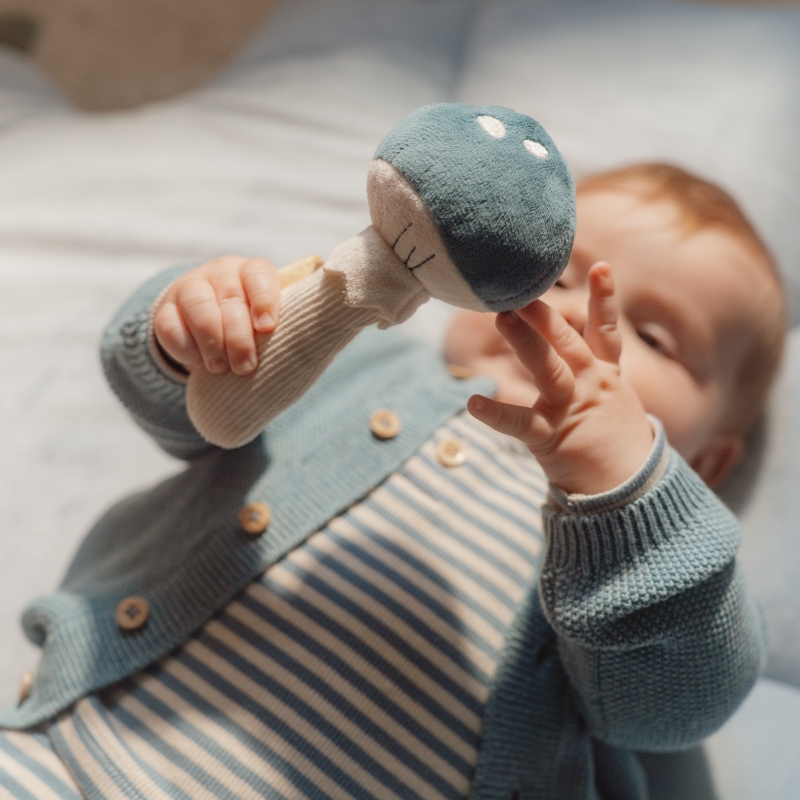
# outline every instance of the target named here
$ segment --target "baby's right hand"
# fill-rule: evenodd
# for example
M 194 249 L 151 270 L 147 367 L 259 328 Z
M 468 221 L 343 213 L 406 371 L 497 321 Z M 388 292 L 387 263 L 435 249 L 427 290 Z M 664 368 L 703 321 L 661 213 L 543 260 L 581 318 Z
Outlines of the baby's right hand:
M 250 374 L 258 366 L 255 333 L 269 333 L 275 328 L 280 313 L 281 287 L 277 269 L 266 259 L 223 256 L 194 269 L 178 278 L 172 283 L 155 310 L 154 329 L 156 339 L 167 355 L 189 371 L 202 364 L 210 372 L 219 374 L 232 370 L 236 375 Z

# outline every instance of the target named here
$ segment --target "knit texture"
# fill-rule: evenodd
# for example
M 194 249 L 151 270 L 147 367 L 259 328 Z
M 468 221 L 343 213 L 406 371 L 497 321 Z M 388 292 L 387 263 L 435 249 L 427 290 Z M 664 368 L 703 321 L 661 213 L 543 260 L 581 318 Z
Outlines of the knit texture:
M 147 324 L 151 303 L 175 273 L 154 278 L 121 310 L 104 339 L 104 365 L 113 387 L 136 418 L 169 452 L 180 452 L 192 461 L 187 471 L 110 509 L 86 538 L 58 593 L 33 602 L 23 618 L 28 636 L 43 647 L 43 658 L 28 700 L 0 714 L 0 725 L 20 728 L 44 721 L 94 690 L 130 676 L 176 648 L 259 575 L 398 471 L 423 445 L 437 427 L 459 412 L 472 392 L 492 393 L 488 381 L 462 382 L 448 377 L 436 355 L 389 332 L 358 336 L 313 388 L 248 446 L 227 452 L 210 446 L 192 427 L 180 402 L 183 384 L 163 373 L 147 345 Z M 544 508 L 545 550 L 540 580 L 527 584 L 503 643 L 482 717 L 480 748 L 469 800 L 580 800 L 597 798 L 594 775 L 604 775 L 603 763 L 625 771 L 626 798 L 641 800 L 631 749 L 672 749 L 695 743 L 725 721 L 757 678 L 763 651 L 763 628 L 734 560 L 739 535 L 735 520 L 678 455 L 673 453 L 660 481 L 638 497 L 636 493 L 650 481 L 655 457 L 631 483 L 629 502 L 614 491 L 610 508 L 595 498 L 571 498 L 569 511 Z M 117 602 L 133 593 L 147 597 L 151 611 L 147 625 L 131 634 L 120 631 L 114 619 Z M 256 540 L 242 533 L 236 518 L 243 504 L 268 502 L 274 515 L 268 530 Z M 403 419 L 403 431 L 392 440 L 378 441 L 368 430 L 371 410 L 388 406 Z M 420 529 L 436 541 L 435 508 L 419 510 Z
M 383 480 L 419 448 L 434 428 L 462 410 L 472 392 L 492 393 L 492 382 L 486 379 L 460 381 L 448 375 L 438 355 L 389 330 L 355 341 L 302 399 L 272 422 L 268 431 L 243 448 L 224 451 L 208 443 L 191 424 L 185 408 L 185 384 L 164 374 L 148 346 L 147 327 L 153 300 L 186 266 L 164 272 L 143 286 L 121 309 L 112 321 L 102 343 L 103 364 L 110 383 L 139 424 L 169 453 L 190 460 L 189 468 L 149 491 L 127 498 L 108 510 L 95 524 L 80 547 L 58 593 L 31 602 L 22 619 L 27 635 L 45 651 L 27 703 L 0 712 L 0 725 L 27 727 L 51 716 L 90 691 L 122 679 L 176 647 L 262 571 Z M 152 609 L 147 625 L 133 635 L 121 635 L 113 613 L 120 600 L 135 593 L 147 595 Z M 273 511 L 268 533 L 255 540 L 241 531 L 238 513 L 246 503 L 267 502 Z M 392 440 L 378 441 L 369 429 L 369 416 L 377 408 L 391 408 L 403 419 L 403 432 Z
M 407 320 L 430 297 L 424 286 L 372 225 L 359 234 L 339 245 L 332 252 L 324 267 L 325 271 L 338 276 L 342 285 L 343 303 L 354 308 L 373 309 L 379 313 L 378 327 L 384 329 Z M 334 308 L 329 313 L 336 313 Z
M 731 711 L 731 698 L 743 699 L 760 668 L 761 649 L 760 620 L 747 596 L 733 558 L 740 542 L 734 518 L 723 505 L 708 506 L 708 489 L 674 451 L 664 478 L 646 497 L 613 512 L 584 515 L 551 514 L 547 509 L 548 554 L 539 584 L 546 617 L 560 638 L 561 659 L 579 698 L 585 699 L 581 709 L 598 737 L 615 746 L 664 749 L 684 747 L 712 733 L 720 716 Z M 732 673 L 727 680 L 720 677 L 719 664 L 730 647 L 749 668 Z M 649 666 L 637 673 L 637 681 L 619 680 L 599 685 L 598 675 L 618 673 L 636 664 Z M 703 626 L 687 620 L 688 607 L 705 608 Z M 680 684 L 666 691 L 665 674 L 683 674 Z M 739 627 L 731 621 L 752 615 L 749 625 Z M 690 707 L 697 710 L 689 723 L 686 713 Z
M 186 401 L 190 420 L 207 441 L 227 449 L 241 447 L 254 439 L 272 419 L 299 399 L 319 377 L 339 352 L 365 327 L 377 322 L 381 329 L 405 321 L 430 295 L 371 226 L 335 248 L 323 269 L 283 289 L 281 321 L 273 333 L 257 335 L 258 368 L 248 376 L 239 376 L 231 372 L 218 375 L 197 368 L 188 378 Z
M 535 575 L 543 547 L 538 510 L 548 488 L 536 459 L 515 441 L 494 433 L 463 413 L 436 431 L 389 479 L 331 521 L 268 570 L 175 651 L 123 684 L 83 699 L 47 727 L 53 743 L 89 800 L 103 800 L 98 787 L 111 778 L 115 787 L 137 786 L 150 800 L 160 787 L 171 798 L 356 797 L 362 800 L 463 800 L 468 797 L 481 742 L 481 718 L 505 635 Z M 465 443 L 469 460 L 456 469 L 442 464 L 436 456 L 439 443 L 456 438 Z

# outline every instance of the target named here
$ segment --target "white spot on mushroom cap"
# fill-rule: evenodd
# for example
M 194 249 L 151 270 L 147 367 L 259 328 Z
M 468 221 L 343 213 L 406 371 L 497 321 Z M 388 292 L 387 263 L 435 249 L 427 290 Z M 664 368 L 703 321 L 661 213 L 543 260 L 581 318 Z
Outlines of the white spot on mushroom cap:
M 477 121 L 485 132 L 495 139 L 503 138 L 506 134 L 506 127 L 502 121 L 494 117 L 486 115 L 477 117 Z
M 523 141 L 526 149 L 535 156 L 539 158 L 545 158 L 548 154 L 548 150 L 541 144 L 532 140 L 527 139 Z

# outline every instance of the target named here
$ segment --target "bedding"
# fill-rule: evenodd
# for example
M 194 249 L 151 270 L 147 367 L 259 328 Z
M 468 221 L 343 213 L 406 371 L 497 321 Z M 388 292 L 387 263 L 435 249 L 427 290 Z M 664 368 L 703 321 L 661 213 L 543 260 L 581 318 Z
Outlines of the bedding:
M 279 265 L 316 251 L 325 256 L 337 243 L 368 224 L 364 179 L 371 155 L 387 130 L 414 107 L 439 100 L 505 104 L 540 119 L 578 175 L 641 158 L 669 159 L 718 181 L 738 196 L 778 258 L 800 320 L 800 239 L 794 230 L 800 209 L 800 8 L 693 6 L 666 0 L 351 0 L 295 0 L 283 4 L 232 65 L 210 85 L 178 98 L 131 111 L 92 115 L 77 113 L 19 54 L 0 52 L 0 482 L 0 703 L 13 702 L 22 671 L 35 668 L 37 651 L 24 640 L 17 620 L 26 601 L 55 587 L 88 525 L 113 501 L 182 468 L 139 434 L 104 385 L 96 352 L 100 332 L 119 303 L 143 280 L 169 264 L 195 262 L 226 252 L 269 256 Z M 759 767 L 729 755 L 767 738 L 778 707 L 785 708 L 779 742 L 759 760 L 776 778 L 775 798 L 790 798 L 787 787 L 800 776 L 786 756 L 800 732 L 785 720 L 800 718 L 800 539 L 796 537 L 800 467 L 800 330 L 792 333 L 783 375 L 751 456 L 725 491 L 743 523 L 743 569 L 764 610 L 771 647 L 765 684 L 708 745 L 712 772 L 726 784 L 720 798 L 769 797 L 730 775 Z M 437 343 L 451 312 L 432 300 L 410 321 L 407 333 Z

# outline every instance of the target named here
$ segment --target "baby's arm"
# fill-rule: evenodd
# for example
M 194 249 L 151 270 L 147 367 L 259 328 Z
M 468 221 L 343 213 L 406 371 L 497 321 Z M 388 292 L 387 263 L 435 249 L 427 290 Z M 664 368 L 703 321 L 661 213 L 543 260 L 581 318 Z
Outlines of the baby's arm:
M 280 307 L 280 283 L 276 269 L 266 260 L 227 256 L 194 268 L 178 267 L 159 274 L 138 289 L 117 313 L 104 334 L 101 350 L 104 371 L 111 387 L 136 420 L 167 452 L 180 458 L 193 458 L 211 447 L 195 429 L 186 412 L 186 373 L 202 363 L 217 371 L 232 370 L 243 375 L 255 368 L 254 331 L 269 332 L 277 323 Z
M 722 725 L 748 693 L 762 668 L 765 644 L 760 614 L 744 583 L 734 556 L 740 541 L 737 521 L 680 456 L 668 447 L 661 428 L 644 469 L 622 486 L 605 494 L 583 497 L 554 492 L 555 498 L 542 510 L 547 546 L 538 587 L 545 616 L 557 635 L 559 654 L 592 736 L 611 744 L 631 749 L 671 749 L 694 745 Z
M 547 544 L 539 588 L 545 615 L 558 636 L 559 655 L 592 735 L 611 744 L 634 749 L 668 749 L 693 744 L 720 726 L 748 692 L 761 667 L 764 644 L 759 614 L 745 588 L 734 558 L 740 539 L 736 520 L 675 451 L 669 450 L 659 424 L 654 431 L 638 398 L 618 370 L 619 346 L 612 286 L 607 265 L 595 265 L 590 272 L 591 300 L 583 338 L 554 311 L 538 301 L 515 315 L 499 315 L 498 326 L 531 374 L 542 395 L 532 408 L 521 408 L 474 396 L 469 403 L 474 416 L 526 443 L 539 460 L 553 485 L 552 500 L 543 511 Z

